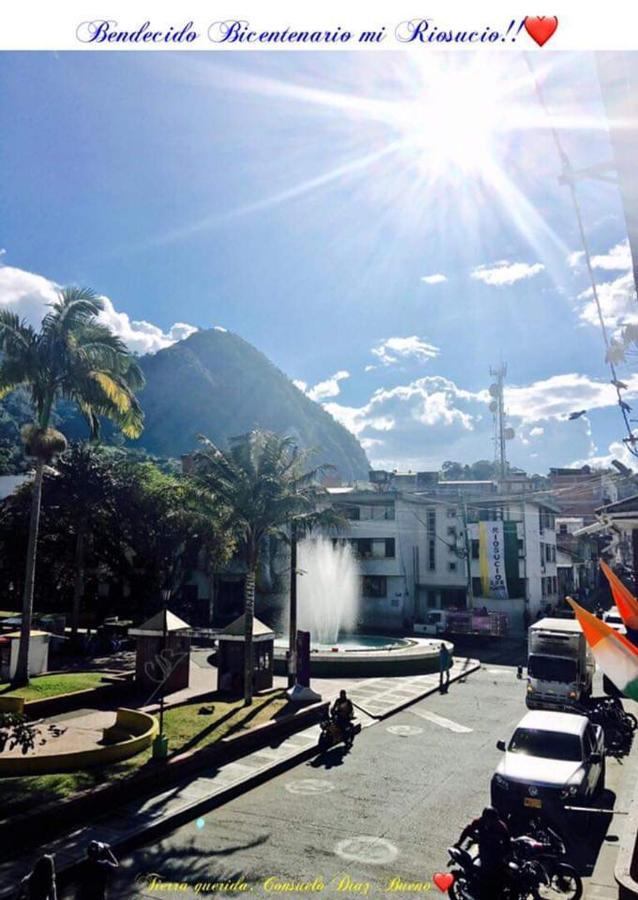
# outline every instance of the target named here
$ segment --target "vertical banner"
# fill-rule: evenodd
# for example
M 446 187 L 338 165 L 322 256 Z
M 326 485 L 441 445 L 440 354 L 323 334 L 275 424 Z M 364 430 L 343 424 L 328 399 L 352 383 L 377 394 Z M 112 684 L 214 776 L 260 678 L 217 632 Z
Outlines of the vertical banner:
M 479 562 L 483 596 L 496 599 L 508 599 L 508 594 L 505 570 L 504 535 L 502 521 L 479 522 Z

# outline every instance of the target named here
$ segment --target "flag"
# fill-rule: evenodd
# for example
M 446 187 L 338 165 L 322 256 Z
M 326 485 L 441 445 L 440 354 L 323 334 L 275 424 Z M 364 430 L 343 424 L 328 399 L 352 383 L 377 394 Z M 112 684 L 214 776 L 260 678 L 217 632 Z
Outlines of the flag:
M 623 636 L 568 597 L 567 601 L 574 611 L 599 668 L 625 696 L 638 701 L 638 650 Z
M 627 587 L 623 583 L 612 571 L 604 561 L 600 560 L 600 567 L 609 582 L 614 602 L 626 627 L 634 631 L 638 630 L 638 601 Z

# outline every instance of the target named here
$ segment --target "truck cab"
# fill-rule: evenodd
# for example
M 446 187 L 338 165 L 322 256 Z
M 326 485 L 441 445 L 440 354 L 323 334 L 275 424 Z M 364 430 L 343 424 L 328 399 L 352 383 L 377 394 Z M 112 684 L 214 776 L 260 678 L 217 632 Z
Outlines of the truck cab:
M 529 709 L 546 709 L 561 710 L 578 708 L 591 694 L 595 662 L 578 621 L 554 618 L 544 618 L 532 625 L 529 630 L 528 661 L 527 669 L 528 679 L 526 702 Z

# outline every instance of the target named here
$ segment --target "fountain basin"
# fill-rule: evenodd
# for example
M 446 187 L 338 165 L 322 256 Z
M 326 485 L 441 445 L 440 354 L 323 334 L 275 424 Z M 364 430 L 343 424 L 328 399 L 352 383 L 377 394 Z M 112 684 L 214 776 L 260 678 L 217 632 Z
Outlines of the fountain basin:
M 311 675 L 315 677 L 374 677 L 394 675 L 423 674 L 439 672 L 439 649 L 442 641 L 419 638 L 399 638 L 387 636 L 351 635 L 344 637 L 335 644 L 321 644 L 311 647 L 310 663 Z M 287 674 L 286 650 L 288 644 L 283 640 L 277 640 L 274 649 L 274 670 L 277 675 Z M 455 645 L 444 641 L 452 654 Z

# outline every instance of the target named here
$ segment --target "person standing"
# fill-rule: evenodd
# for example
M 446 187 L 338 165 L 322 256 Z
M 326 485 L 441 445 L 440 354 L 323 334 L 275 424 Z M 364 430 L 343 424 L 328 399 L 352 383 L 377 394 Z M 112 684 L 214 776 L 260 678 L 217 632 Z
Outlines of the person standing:
M 31 873 L 21 881 L 18 897 L 22 900 L 57 900 L 56 877 L 54 859 L 52 855 L 46 854 L 37 861 Z
M 442 642 L 439 651 L 439 676 L 440 674 L 439 688 L 441 693 L 445 693 L 447 692 L 450 680 L 450 674 L 449 670 L 451 665 L 451 660 L 450 653 L 446 644 Z
M 78 900 L 107 900 L 107 887 L 113 870 L 118 868 L 119 864 L 109 845 L 102 842 L 93 840 L 88 844 L 87 855 L 82 872 L 82 878 L 79 890 L 76 896 Z

